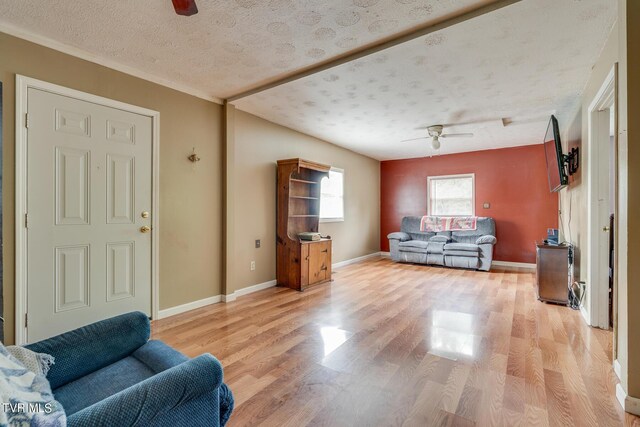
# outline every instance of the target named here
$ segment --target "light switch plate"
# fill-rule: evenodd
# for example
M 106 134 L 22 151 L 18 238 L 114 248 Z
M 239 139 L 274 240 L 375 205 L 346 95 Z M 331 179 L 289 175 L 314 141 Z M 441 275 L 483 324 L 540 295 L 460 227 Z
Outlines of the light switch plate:
M 255 242 L 255 248 L 260 248 L 261 246 L 261 241 L 260 239 L 256 239 Z
M 489 209 L 490 207 L 490 203 L 488 202 L 484 202 L 483 207 L 485 209 Z
M 256 267 L 256 263 L 255 261 L 251 261 L 250 265 L 250 269 L 251 271 L 255 271 Z

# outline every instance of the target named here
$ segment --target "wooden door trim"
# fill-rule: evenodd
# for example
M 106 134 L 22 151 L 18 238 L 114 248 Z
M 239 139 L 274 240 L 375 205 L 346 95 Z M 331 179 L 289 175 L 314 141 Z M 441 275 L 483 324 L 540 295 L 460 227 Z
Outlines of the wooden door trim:
M 27 231 L 25 222 L 27 195 L 27 153 L 26 149 L 27 137 L 26 117 L 28 105 L 27 101 L 28 89 L 35 89 L 137 114 L 150 117 L 152 121 L 152 195 L 151 218 L 152 232 L 151 249 L 151 286 L 152 318 L 158 318 L 159 304 L 159 187 L 160 180 L 159 173 L 160 159 L 159 155 L 160 139 L 160 112 L 68 88 L 43 81 L 16 74 L 15 137 L 15 294 L 15 344 L 22 344 L 26 343 L 27 331 L 25 317 L 27 310 Z

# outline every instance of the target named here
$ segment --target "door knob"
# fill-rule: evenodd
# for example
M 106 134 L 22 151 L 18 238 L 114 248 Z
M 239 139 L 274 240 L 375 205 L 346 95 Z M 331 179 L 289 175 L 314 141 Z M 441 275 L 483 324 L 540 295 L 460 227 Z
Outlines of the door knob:
M 141 217 L 144 218 L 149 218 L 150 215 L 148 211 L 144 211 L 142 212 L 141 213 Z
M 605 226 L 601 229 L 605 232 L 609 232 L 610 231 L 610 227 L 609 226 Z
M 148 233 L 151 229 L 151 228 L 147 226 L 143 226 L 140 228 L 140 232 L 143 233 Z

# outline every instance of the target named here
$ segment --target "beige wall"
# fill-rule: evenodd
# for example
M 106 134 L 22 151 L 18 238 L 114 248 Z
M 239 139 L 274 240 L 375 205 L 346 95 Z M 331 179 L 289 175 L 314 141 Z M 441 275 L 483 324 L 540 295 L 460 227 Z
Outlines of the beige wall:
M 640 224 L 638 220 L 640 209 L 640 123 L 640 45 L 640 2 L 636 0 L 619 0 L 620 44 L 620 65 L 619 172 L 620 179 L 619 188 L 619 236 L 620 250 L 618 267 L 619 275 L 620 302 L 619 307 L 618 352 L 623 370 L 622 382 L 630 396 L 640 398 L 640 321 L 640 261 Z
M 577 174 L 570 178 L 570 185 L 560 192 L 561 228 L 565 239 L 574 243 L 576 247 L 576 263 L 575 268 L 576 280 L 587 281 L 587 271 L 589 264 L 587 253 L 587 177 L 589 173 L 588 142 L 588 110 L 591 103 L 614 65 L 618 60 L 618 27 L 616 23 L 599 58 L 594 66 L 589 80 L 582 97 L 580 107 L 571 123 L 560 124 L 565 130 L 563 137 L 563 150 L 566 154 L 571 147 L 580 147 L 580 167 Z M 583 303 L 585 310 L 589 313 L 591 290 L 588 282 Z
M 0 33 L 0 80 L 3 84 L 3 225 L 4 313 L 6 342 L 13 343 L 14 329 L 14 114 L 15 74 L 20 74 L 86 92 L 159 111 L 161 116 L 160 171 L 160 309 L 166 308 L 221 294 L 222 166 L 222 151 L 221 106 L 85 61 Z M 194 146 L 203 160 L 194 166 L 186 159 Z
M 618 21 L 599 59 L 593 69 L 591 77 L 583 95 L 581 109 L 567 130 L 565 138 L 568 145 L 582 145 L 581 171 L 578 180 L 560 194 L 561 209 L 566 216 L 570 199 L 573 207 L 570 229 L 574 240 L 582 251 L 586 251 L 587 226 L 586 210 L 587 206 L 586 177 L 588 173 L 586 145 L 588 141 L 587 116 L 588 107 L 614 63 L 618 62 L 619 77 L 618 90 L 618 196 L 617 204 L 618 248 L 617 278 L 618 282 L 617 327 L 616 335 L 617 357 L 621 370 L 621 384 L 629 396 L 640 398 L 640 309 L 640 262 L 640 223 L 628 219 L 637 218 L 640 211 L 640 125 L 638 120 L 628 119 L 640 117 L 640 28 L 637 24 L 640 20 L 640 2 L 633 0 L 618 0 L 619 10 Z M 578 272 L 585 281 L 589 260 L 581 253 Z M 564 224 L 568 228 L 568 215 Z
M 234 288 L 228 292 L 275 279 L 276 191 L 276 160 L 299 157 L 344 169 L 345 187 L 345 222 L 320 224 L 320 232 L 333 236 L 333 263 L 339 262 L 379 251 L 380 210 L 379 191 L 380 163 L 375 160 L 270 122 L 236 109 L 235 120 L 235 235 Z M 262 240 L 261 249 L 256 249 L 253 243 L 257 238 Z M 250 271 L 251 260 L 256 260 L 256 271 Z

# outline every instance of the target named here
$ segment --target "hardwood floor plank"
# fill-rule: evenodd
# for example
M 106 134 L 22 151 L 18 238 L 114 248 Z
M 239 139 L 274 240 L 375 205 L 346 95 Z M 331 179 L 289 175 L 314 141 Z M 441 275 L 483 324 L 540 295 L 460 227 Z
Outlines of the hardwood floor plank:
M 234 393 L 237 405 L 228 426 L 504 426 L 595 426 L 640 425 L 639 418 L 624 413 L 614 396 L 617 379 L 612 369 L 612 332 L 589 328 L 576 310 L 536 301 L 533 272 L 525 269 L 494 268 L 491 273 L 394 263 L 387 259 L 372 259 L 335 270 L 332 283 L 310 288 L 301 293 L 287 289 L 271 288 L 238 298 L 235 302 L 208 306 L 152 323 L 152 335 L 192 357 L 209 351 L 223 363 L 226 382 Z

